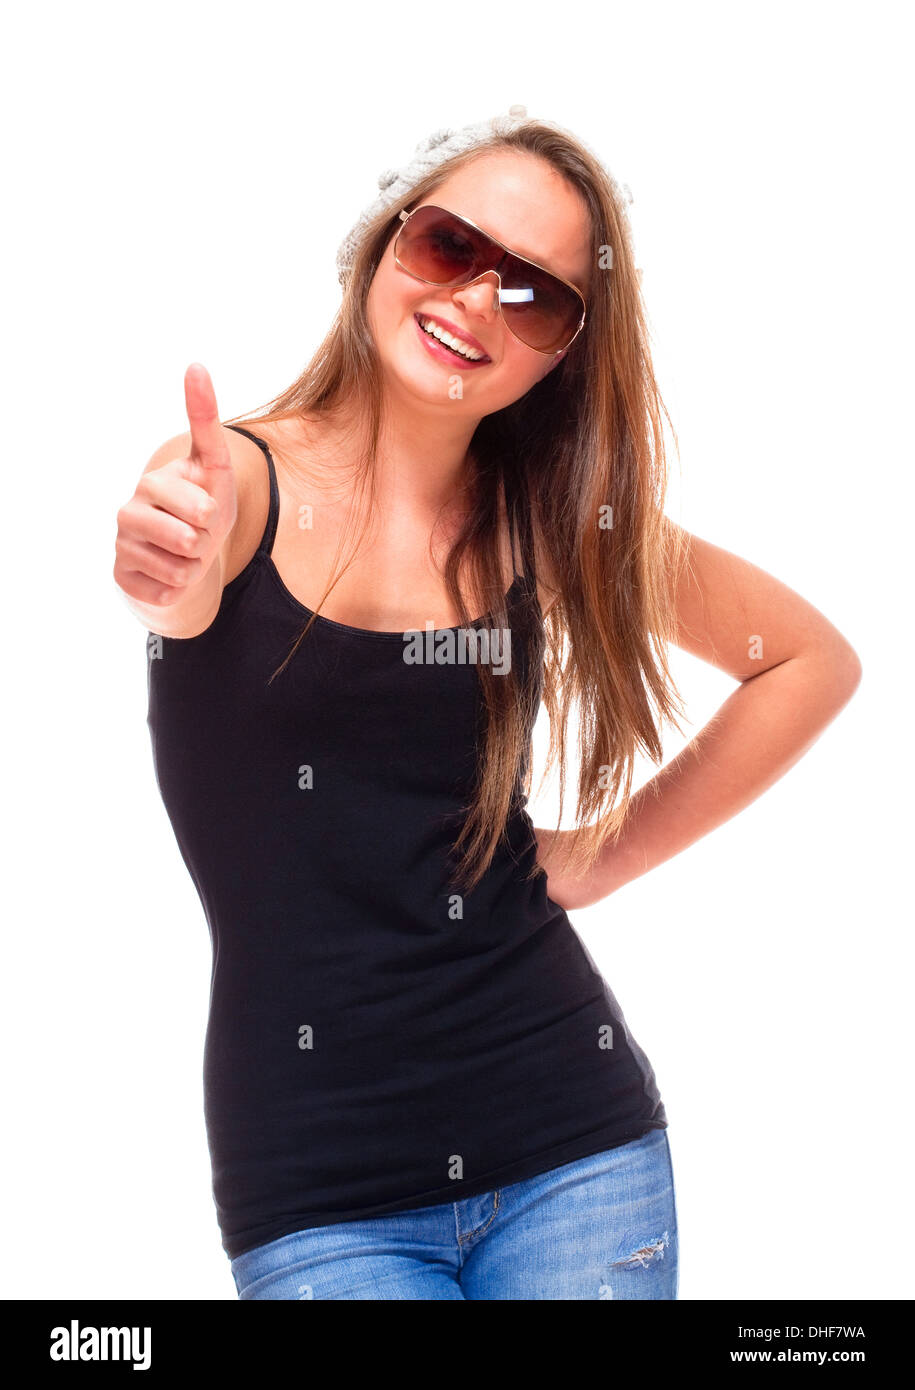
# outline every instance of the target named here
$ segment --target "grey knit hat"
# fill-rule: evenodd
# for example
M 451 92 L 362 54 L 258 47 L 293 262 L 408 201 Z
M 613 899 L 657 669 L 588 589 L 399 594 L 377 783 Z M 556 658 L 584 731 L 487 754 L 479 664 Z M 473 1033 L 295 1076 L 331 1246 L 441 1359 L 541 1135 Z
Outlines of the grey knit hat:
M 364 210 L 339 247 L 336 258 L 339 282 L 345 286 L 352 269 L 356 253 L 369 224 L 379 213 L 401 201 L 415 185 L 436 167 L 456 155 L 481 144 L 493 135 L 508 133 L 527 119 L 526 106 L 513 104 L 506 115 L 501 115 L 457 129 L 445 127 L 438 129 L 417 145 L 412 160 L 400 169 L 386 169 L 378 178 L 379 195 Z M 619 185 L 604 166 L 621 208 L 628 221 L 627 204 L 634 201 L 627 185 Z M 576 136 L 576 140 L 600 163 L 599 157 Z

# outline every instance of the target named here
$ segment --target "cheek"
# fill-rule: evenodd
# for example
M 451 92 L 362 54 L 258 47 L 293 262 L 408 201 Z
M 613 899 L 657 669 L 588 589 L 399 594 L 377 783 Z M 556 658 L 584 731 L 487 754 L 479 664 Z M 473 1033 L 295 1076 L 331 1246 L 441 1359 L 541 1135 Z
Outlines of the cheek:
M 506 329 L 504 335 L 504 352 L 502 362 L 506 375 L 517 389 L 517 396 L 523 395 L 541 379 L 546 370 L 547 359 L 527 348 L 516 340 Z
M 385 260 L 377 271 L 370 288 L 367 300 L 367 309 L 370 325 L 376 336 L 380 330 L 389 329 L 410 316 L 410 305 L 411 299 L 408 286 L 402 283 L 402 277 L 391 272 Z

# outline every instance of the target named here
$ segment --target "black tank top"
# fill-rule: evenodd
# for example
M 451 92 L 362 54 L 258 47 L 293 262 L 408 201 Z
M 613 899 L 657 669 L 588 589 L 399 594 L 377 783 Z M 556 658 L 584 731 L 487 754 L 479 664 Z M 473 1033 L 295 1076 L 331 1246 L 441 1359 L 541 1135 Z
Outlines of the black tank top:
M 219 612 L 207 631 L 187 640 L 147 635 L 148 721 L 158 788 L 208 921 L 213 955 L 203 1069 L 205 1117 L 221 1243 L 230 1258 L 295 1230 L 465 1199 L 637 1138 L 668 1123 L 650 1063 L 628 1030 L 614 996 L 562 909 L 547 896 L 545 877 L 525 878 L 537 854 L 533 826 L 520 793 L 493 861 L 478 886 L 458 900 L 452 883 L 454 831 L 471 792 L 483 699 L 474 663 L 407 663 L 404 634 L 363 630 L 319 617 L 281 674 L 271 680 L 311 613 L 286 589 L 271 558 L 281 499 L 268 446 L 247 429 L 232 426 L 261 446 L 269 473 L 270 509 L 262 541 L 247 567 L 224 588 Z M 541 624 L 533 566 L 522 542 L 522 566 L 508 595 L 514 660 L 531 656 L 523 616 L 533 610 Z

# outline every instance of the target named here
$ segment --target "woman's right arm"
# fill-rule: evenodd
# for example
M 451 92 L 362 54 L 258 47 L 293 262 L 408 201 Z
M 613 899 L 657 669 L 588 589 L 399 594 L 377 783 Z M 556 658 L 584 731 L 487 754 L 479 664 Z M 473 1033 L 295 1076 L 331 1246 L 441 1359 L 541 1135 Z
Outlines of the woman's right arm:
M 228 548 L 238 514 L 238 488 L 228 439 L 234 437 L 220 423 L 210 376 L 200 364 L 192 364 L 185 374 L 185 398 L 190 431 L 166 442 L 147 462 L 132 498 L 118 511 L 114 577 L 131 610 L 150 631 L 167 637 L 187 638 L 200 634 L 213 622 L 221 602 Z

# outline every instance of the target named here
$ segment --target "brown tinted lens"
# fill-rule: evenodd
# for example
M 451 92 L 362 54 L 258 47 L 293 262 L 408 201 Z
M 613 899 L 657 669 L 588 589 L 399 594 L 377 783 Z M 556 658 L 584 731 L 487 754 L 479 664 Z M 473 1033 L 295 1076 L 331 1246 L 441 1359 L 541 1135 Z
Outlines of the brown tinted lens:
M 543 352 L 560 350 L 571 340 L 581 319 L 584 304 L 576 293 L 555 277 L 506 252 L 490 238 L 446 210 L 427 205 L 417 209 L 400 230 L 395 251 L 404 268 L 421 279 L 441 286 L 465 285 L 488 270 L 498 270 L 502 285 L 501 309 L 507 324 L 521 341 Z
M 473 278 L 477 261 L 482 252 L 485 269 L 485 249 L 491 244 L 488 239 L 464 224 L 451 213 L 424 205 L 414 213 L 402 228 L 397 247 L 398 258 L 407 270 L 421 278 L 436 284 L 451 285 Z
M 511 329 L 522 341 L 542 351 L 558 351 L 571 340 L 580 322 L 584 303 L 572 289 L 548 273 L 511 256 L 500 269 L 502 284 L 502 313 Z

